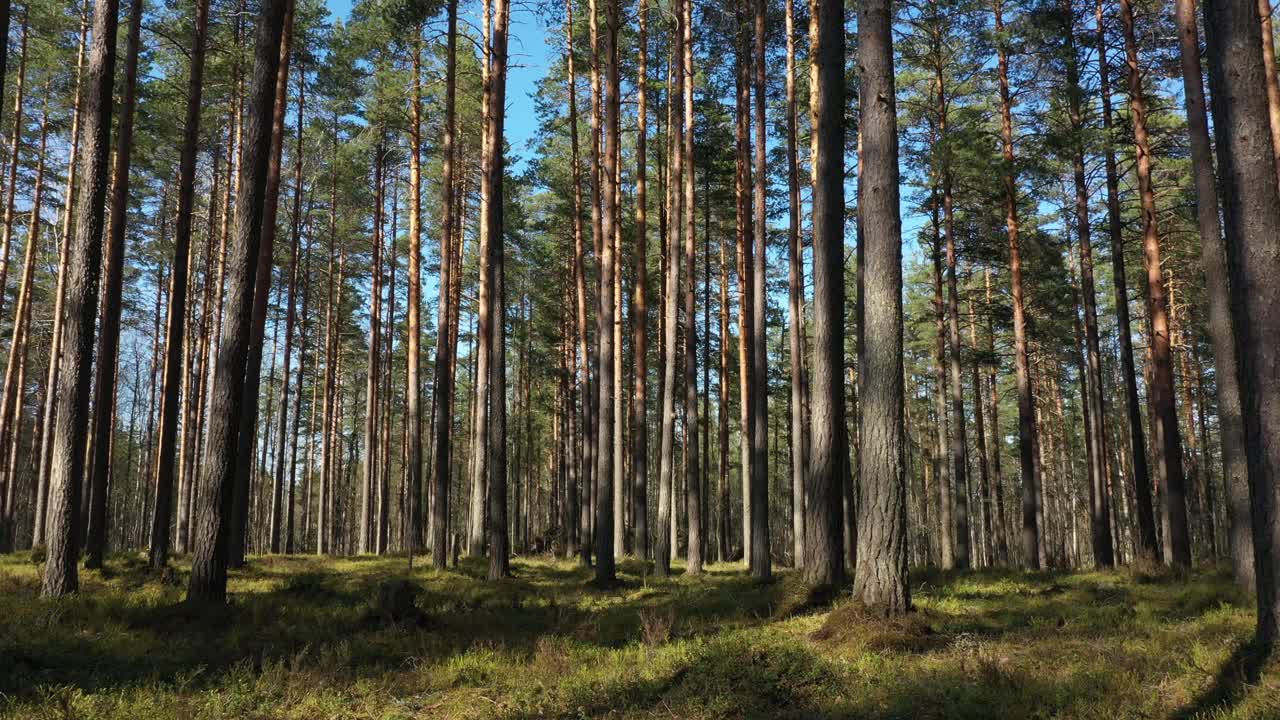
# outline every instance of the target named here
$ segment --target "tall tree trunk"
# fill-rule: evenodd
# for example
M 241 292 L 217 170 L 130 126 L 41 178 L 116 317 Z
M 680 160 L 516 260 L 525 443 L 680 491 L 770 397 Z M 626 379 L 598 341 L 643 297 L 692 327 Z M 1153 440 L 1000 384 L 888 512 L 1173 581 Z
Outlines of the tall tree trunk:
M 61 349 L 61 326 L 63 314 L 67 260 L 78 167 L 79 137 L 83 74 L 88 28 L 88 0 L 82 4 L 76 71 L 76 83 L 70 131 L 67 178 L 63 195 L 63 208 L 59 241 L 59 260 L 54 304 L 51 322 L 51 334 L 48 365 L 42 413 L 43 423 L 40 434 L 37 487 L 33 536 L 33 546 L 43 546 L 46 541 L 46 526 L 52 446 L 54 431 L 54 406 Z M 0 54 L 8 54 L 5 47 Z M 0 23 L 8 21 L 0 18 Z
M 446 60 L 445 114 L 442 140 L 441 211 L 441 263 L 439 279 L 440 293 L 437 348 L 433 379 L 433 393 L 435 444 L 432 517 L 432 564 L 438 571 L 446 568 L 447 529 L 449 513 L 449 480 L 452 451 L 451 443 L 455 384 L 453 359 L 456 355 L 451 329 L 454 315 L 458 312 L 448 293 L 452 286 L 454 274 L 461 271 L 452 264 L 454 206 L 457 63 L 457 0 L 449 0 Z M 410 253 L 410 292 L 414 295 L 409 310 L 414 319 L 410 329 L 411 361 L 416 365 L 419 293 L 417 269 L 420 248 L 412 247 Z M 411 487 L 420 486 L 421 439 L 411 438 Z M 411 191 L 412 224 L 416 230 L 418 211 L 417 195 Z M 419 113 L 420 103 L 415 100 L 414 113 Z M 415 424 L 413 434 L 421 435 Z
M 102 567 L 107 539 L 109 476 L 111 469 L 110 452 L 115 421 L 114 414 L 125 250 L 130 168 L 136 95 L 138 58 L 143 0 L 133 0 L 129 25 L 124 70 L 124 84 L 112 182 L 112 192 L 107 242 L 103 299 L 104 305 L 101 313 L 92 426 L 92 465 L 89 473 L 93 486 L 86 543 L 86 568 Z
M 860 210 L 865 262 L 859 376 L 860 475 L 857 530 L 858 536 L 858 560 L 855 566 L 854 598 L 891 616 L 907 612 L 911 606 L 907 574 L 906 478 L 902 454 L 904 406 L 901 289 L 901 228 L 898 193 L 898 158 L 892 40 L 892 14 L 888 0 L 869 0 L 860 5 L 858 63 L 862 79 L 860 112 L 863 141 L 862 173 L 860 177 Z M 841 5 L 824 3 L 820 8 L 818 31 L 831 40 L 832 84 L 844 82 L 838 61 L 843 27 Z M 832 144 L 833 154 L 843 146 Z
M 614 515 L 614 506 L 613 429 L 621 418 L 614 417 L 614 355 L 622 349 L 613 345 L 613 317 L 618 298 L 614 295 L 614 276 L 618 271 L 613 236 L 617 217 L 618 83 L 618 0 L 605 0 L 604 45 L 605 82 L 603 96 L 594 91 L 590 117 L 599 118 L 595 97 L 604 105 L 604 128 L 597 121 L 593 125 L 593 136 L 604 135 L 604 156 L 594 180 L 598 185 L 599 209 L 594 202 L 590 212 L 598 218 L 596 229 L 600 237 L 600 285 L 599 310 L 595 317 L 596 339 L 596 361 L 599 369 L 596 407 L 599 421 L 595 426 L 596 440 L 595 471 L 596 494 L 595 511 L 595 578 L 600 584 L 614 580 L 614 526 L 622 520 Z M 600 60 L 595 48 L 595 2 L 591 0 L 591 27 L 593 31 L 591 82 L 594 90 L 599 87 L 599 71 L 595 66 Z M 597 139 L 593 144 L 593 152 L 598 144 Z M 597 161 L 593 158 L 593 171 Z
M 261 224 L 261 237 L 256 258 L 251 323 L 241 414 L 241 427 L 250 431 L 238 433 L 236 457 L 247 457 L 251 454 L 258 424 L 260 378 L 267 309 L 271 286 L 279 197 L 285 113 L 287 109 L 289 64 L 294 8 L 294 0 L 285 0 L 285 13 L 279 43 L 279 54 L 272 82 L 273 99 L 268 142 L 268 157 Z M 246 534 L 249 523 L 249 500 L 251 493 L 251 464 L 239 463 L 235 469 L 229 536 L 229 566 L 242 567 L 245 561 Z M 237 215 L 244 211 L 237 198 Z
M 95 0 L 87 76 L 83 125 L 80 129 L 81 161 L 80 174 L 85 183 L 76 202 L 76 231 L 68 250 L 67 279 L 68 312 L 62 323 L 62 353 L 55 406 L 55 434 L 53 443 L 47 552 L 41 594 L 45 597 L 59 597 L 78 590 L 77 558 L 79 549 L 81 489 L 86 459 L 84 449 L 89 427 L 89 398 L 93 351 L 93 335 L 97 309 L 106 195 L 118 17 L 118 0 Z
M 1253 5 L 1247 0 L 1208 3 L 1205 8 L 1207 52 L 1217 146 L 1223 192 L 1226 250 L 1234 272 L 1231 293 L 1240 364 L 1240 386 L 1252 503 L 1258 604 L 1257 639 L 1272 645 L 1280 632 L 1280 573 L 1275 565 L 1280 554 L 1280 484 L 1275 475 L 1280 463 L 1280 446 L 1273 441 L 1280 431 L 1280 365 L 1271 340 L 1280 329 L 1280 299 L 1275 282 L 1277 241 L 1280 236 L 1280 197 L 1277 193 L 1277 167 L 1270 152 L 1266 101 L 1258 89 L 1265 75 L 1258 45 L 1259 24 Z
M 738 318 L 739 401 L 740 447 L 739 472 L 742 491 L 743 562 L 750 566 L 752 554 L 751 491 L 751 447 L 753 414 L 751 400 L 752 375 L 754 371 L 752 356 L 754 346 L 750 339 L 753 312 L 751 262 L 753 234 L 752 172 L 750 152 L 751 100 L 751 27 L 747 19 L 747 6 L 741 3 L 737 8 L 737 31 L 735 51 L 735 85 L 736 95 L 735 118 L 735 213 L 736 271 L 739 289 Z
M 786 160 L 788 191 L 788 333 L 791 363 L 790 382 L 790 432 L 792 448 L 791 471 L 793 553 L 797 567 L 803 567 L 805 552 L 807 492 L 806 487 L 809 465 L 810 442 L 808 417 L 806 411 L 807 384 L 804 318 L 804 279 L 803 250 L 800 238 L 800 191 L 797 158 L 797 106 L 795 80 L 795 49 L 794 0 L 784 0 L 786 45 Z
M 177 213 L 175 223 L 174 258 L 171 272 L 166 334 L 159 435 L 159 442 L 156 453 L 155 501 L 151 533 L 150 565 L 157 570 L 167 565 L 170 542 L 171 499 L 173 495 L 180 399 L 183 383 L 183 340 L 186 333 L 187 289 L 189 273 L 194 189 L 201 111 L 209 0 L 198 0 L 190 58 L 188 92 L 179 169 Z
M 1104 134 L 1108 139 L 1105 154 L 1109 238 L 1111 243 L 1118 333 L 1120 344 L 1121 368 L 1125 383 L 1126 402 L 1139 530 L 1138 553 L 1154 561 L 1158 551 L 1152 502 L 1150 476 L 1147 461 L 1145 435 L 1142 425 L 1142 414 L 1138 396 L 1128 302 L 1127 279 L 1123 246 L 1123 230 L 1119 194 L 1119 176 L 1114 149 L 1109 139 L 1113 133 L 1112 101 L 1102 0 L 1097 0 L 1095 13 L 1097 45 L 1099 56 L 1099 80 Z
M 371 552 L 374 546 L 375 496 L 380 471 L 377 456 L 380 450 L 378 409 L 380 405 L 379 394 L 381 387 L 381 356 L 382 342 L 381 334 L 382 258 L 382 214 L 384 183 L 383 179 L 385 152 L 380 142 L 375 149 L 374 210 L 371 256 L 370 331 L 367 362 L 362 473 L 360 523 L 357 553 L 363 554 Z
M 677 551 L 674 529 L 676 517 L 675 468 L 676 459 L 674 455 L 676 412 L 676 389 L 678 301 L 681 275 L 679 258 L 680 246 L 682 193 L 676 189 L 682 187 L 685 156 L 683 152 L 683 124 L 673 112 L 675 100 L 683 97 L 683 88 L 687 75 L 684 70 L 684 35 L 682 31 L 683 17 L 677 5 L 671 48 L 671 67 L 668 97 L 668 162 L 666 184 L 667 225 L 666 250 L 667 260 L 664 298 L 663 341 L 662 429 L 655 555 L 655 575 L 662 578 L 669 575 L 671 562 Z
M 753 578 L 766 579 L 771 576 L 771 562 L 768 511 L 769 503 L 768 480 L 768 383 L 766 333 L 767 288 L 765 267 L 767 230 L 766 207 L 768 182 L 766 156 L 767 152 L 767 123 L 765 114 L 766 72 L 765 46 L 766 42 L 765 0 L 754 0 L 754 95 L 755 165 L 754 226 L 752 263 L 748 269 L 752 276 L 752 298 L 753 308 L 750 340 L 753 345 L 751 360 L 753 364 L 751 395 L 752 426 L 750 475 L 752 543 L 750 568 Z
M 17 547 L 18 453 L 20 447 L 26 365 L 29 354 L 32 295 L 32 284 L 40 233 L 40 214 L 43 196 L 48 130 L 48 87 L 46 84 L 40 127 L 40 138 L 37 164 L 21 280 L 4 380 L 3 399 L 0 404 L 0 450 L 9 449 L 4 474 L 4 494 L 0 501 L 0 550 L 11 551 Z M 0 459 L 4 459 L 4 454 L 0 451 Z
M 804 524 L 804 578 L 810 585 L 839 585 L 844 578 L 843 538 L 843 484 L 847 451 L 846 412 L 843 381 L 845 322 L 844 239 L 844 101 L 844 11 L 841 3 L 828 0 L 810 0 L 810 122 L 813 132 L 812 179 L 813 183 L 814 351 L 812 362 L 812 433 L 806 493 L 809 503 Z M 800 399 L 793 390 L 793 403 Z
M 490 377 L 489 383 L 491 428 L 489 433 L 491 457 L 488 462 L 488 532 L 489 556 L 488 579 L 498 580 L 509 576 L 510 541 L 508 523 L 507 492 L 507 426 L 506 393 L 504 219 L 503 215 L 505 158 L 503 150 L 510 10 L 509 0 L 494 0 L 494 21 L 492 34 L 486 134 L 489 182 L 487 203 L 482 200 L 482 220 L 491 256 L 490 269 L 492 279 Z
M 633 376 L 632 421 L 632 507 L 633 553 L 641 559 L 649 557 L 648 512 L 647 504 L 648 486 L 648 456 L 649 450 L 647 406 L 648 298 L 647 256 L 648 252 L 647 200 L 648 44 L 648 0 L 639 0 L 638 21 L 639 25 L 637 83 L 637 121 L 635 193 L 635 226 L 636 240 L 634 260 L 633 299 L 631 304 L 632 348 L 634 365 Z
M 1075 220 L 1080 250 L 1080 286 L 1084 323 L 1085 357 L 1083 386 L 1090 493 L 1090 522 L 1094 564 L 1099 568 L 1112 567 L 1115 562 L 1110 532 L 1111 514 L 1105 460 L 1107 455 L 1106 438 L 1103 428 L 1106 415 L 1105 396 L 1103 392 L 1089 205 L 1089 191 L 1085 172 L 1084 151 L 1084 120 L 1081 107 L 1082 95 L 1079 78 L 1079 56 L 1075 43 L 1074 0 L 1062 0 L 1064 28 L 1068 113 L 1072 131 L 1071 143 Z
M 1011 104 L 1008 74 L 1008 50 L 1002 41 L 997 44 L 1002 130 L 1006 216 L 1011 275 L 1015 356 L 1015 373 L 1017 385 L 1019 414 L 1019 440 L 1022 489 L 1022 549 L 1024 566 L 1037 570 L 1041 565 L 1041 532 L 1036 513 L 1036 498 L 1039 492 L 1036 468 L 1036 443 L 1035 403 L 1027 345 L 1025 309 L 1022 275 L 1017 189 L 1015 173 Z M 1004 34 L 1003 0 L 995 0 L 993 8 L 997 35 Z
M 1241 414 L 1241 405 L 1234 321 L 1230 309 L 1230 289 L 1219 218 L 1212 152 L 1209 138 L 1194 0 L 1176 0 L 1175 15 L 1178 25 L 1186 107 L 1197 198 L 1197 222 L 1201 238 L 1201 260 L 1208 303 L 1208 327 L 1215 360 L 1216 395 L 1221 436 L 1222 461 L 1229 519 L 1233 566 L 1236 581 L 1247 589 L 1254 585 L 1253 552 L 1249 526 L 1248 472 Z M 1267 48 L 1273 47 L 1270 36 L 1270 8 L 1267 0 L 1260 0 L 1268 9 L 1263 25 L 1263 56 L 1265 61 Z
M 302 208 L 303 184 L 302 165 L 304 153 L 303 138 L 303 115 L 305 103 L 305 71 L 299 66 L 298 100 L 295 110 L 296 139 L 294 153 L 293 181 L 294 185 L 286 309 L 283 376 L 278 433 L 280 440 L 272 488 L 269 547 L 272 554 L 281 552 L 281 542 L 286 464 L 284 442 L 287 433 L 292 382 L 290 378 L 297 311 L 296 297 L 299 283 L 299 257 L 302 222 Z M 301 415 L 295 406 L 293 432 L 291 442 L 289 467 L 288 531 L 285 544 L 292 548 L 293 486 L 292 476 L 296 461 L 297 431 Z M 299 332 L 299 376 L 298 399 L 302 392 L 301 383 L 302 371 L 305 361 L 305 336 Z
M 1181 441 L 1175 402 L 1171 343 L 1166 292 L 1162 269 L 1160 241 L 1151 171 L 1151 151 L 1147 128 L 1147 104 L 1140 71 L 1131 0 L 1120 0 L 1120 17 L 1125 39 L 1130 110 L 1135 142 L 1136 166 L 1143 232 L 1143 255 L 1147 284 L 1147 305 L 1151 329 L 1152 382 L 1148 389 L 1148 397 L 1151 408 L 1156 481 L 1164 500 L 1163 547 L 1166 562 L 1186 567 L 1191 563 L 1190 538 L 1187 519 Z
M 692 0 L 680 0 L 683 62 L 680 67 L 684 77 L 682 88 L 684 115 L 684 130 L 682 135 L 684 174 L 682 178 L 685 270 L 684 309 L 685 322 L 684 337 L 684 380 L 685 390 L 683 447 L 686 455 L 685 482 L 687 529 L 686 574 L 701 575 L 703 559 L 701 474 L 700 470 L 697 359 L 695 216 L 694 99 L 693 41 L 692 26 Z
M 15 216 L 15 201 L 17 194 L 17 183 L 24 122 L 23 117 L 26 80 L 29 27 L 29 9 L 24 9 L 19 41 L 19 54 L 13 112 L 13 129 L 10 140 L 3 221 L 3 229 L 0 233 L 0 316 L 3 315 L 7 284 L 12 235 Z M 7 35 L 3 37 L 7 46 Z
M 934 333 L 934 365 L 933 370 L 935 385 L 933 396 L 935 423 L 935 438 L 932 461 L 938 496 L 938 519 L 941 568 L 948 570 L 956 568 L 956 530 L 953 512 L 956 494 L 952 487 L 948 449 L 949 426 L 946 405 L 948 382 L 946 371 L 946 326 L 942 285 L 942 243 L 938 213 L 939 200 L 936 183 L 931 191 L 932 216 L 931 221 L 932 242 Z
M 236 466 L 245 462 L 239 432 L 251 432 L 254 425 L 242 426 L 247 385 L 257 377 L 246 378 L 252 332 L 256 274 L 263 237 L 262 225 L 272 143 L 272 125 L 287 0 L 264 0 L 259 12 L 253 75 L 249 90 L 245 155 L 237 191 L 235 222 L 227 253 L 227 309 L 214 373 L 210 404 L 209 434 L 202 467 L 207 474 L 188 593 L 189 603 L 223 603 L 225 598 Z

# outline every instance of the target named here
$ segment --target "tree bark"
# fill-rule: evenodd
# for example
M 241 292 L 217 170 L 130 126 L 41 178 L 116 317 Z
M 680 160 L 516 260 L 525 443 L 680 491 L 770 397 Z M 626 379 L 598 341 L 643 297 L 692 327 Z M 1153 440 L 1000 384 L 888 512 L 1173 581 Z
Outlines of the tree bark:
M 810 123 L 813 130 L 813 221 L 814 337 L 812 365 L 812 432 L 806 493 L 809 503 L 804 524 L 804 579 L 810 586 L 838 586 L 844 577 L 842 509 L 845 455 L 847 451 L 844 387 L 843 382 L 845 322 L 844 245 L 844 60 L 845 50 L 843 5 L 829 0 L 810 0 Z M 793 404 L 798 399 L 793 389 Z
M 1112 250 L 1113 278 L 1116 300 L 1116 312 L 1121 360 L 1121 369 L 1125 384 L 1126 401 L 1139 531 L 1138 554 L 1155 561 L 1158 550 L 1152 502 L 1149 470 L 1147 462 L 1145 434 L 1142 425 L 1142 414 L 1138 396 L 1128 301 L 1127 280 L 1123 247 L 1123 232 L 1119 193 L 1119 177 L 1114 148 L 1110 139 L 1113 134 L 1113 115 L 1102 1 L 1098 0 L 1095 13 L 1097 45 L 1099 56 L 1099 79 L 1104 135 L 1108 138 L 1105 151 L 1105 172 L 1106 176 L 1109 236 Z
M 907 612 L 911 606 L 907 574 L 906 476 L 903 461 L 904 415 L 901 241 L 898 188 L 898 156 L 892 38 L 892 13 L 888 0 L 869 0 L 860 5 L 858 18 L 861 128 L 863 139 L 862 174 L 859 179 L 864 269 L 863 320 L 859 382 L 860 473 L 858 512 L 858 561 L 855 566 L 854 598 L 888 616 Z M 838 4 L 822 2 L 817 28 L 837 49 L 843 37 L 842 7 Z M 833 84 L 843 78 L 838 64 L 831 70 Z
M 1143 231 L 1143 255 L 1147 284 L 1147 306 L 1151 330 L 1152 382 L 1148 389 L 1148 400 L 1151 407 L 1156 481 L 1164 500 L 1163 542 L 1165 562 L 1188 568 L 1191 561 L 1190 537 L 1187 518 L 1181 440 L 1175 401 L 1171 342 L 1166 291 L 1162 269 L 1160 239 L 1151 174 L 1151 151 L 1147 128 L 1147 106 L 1140 71 L 1131 0 L 1120 0 L 1120 17 L 1125 39 L 1130 110 L 1135 142 L 1136 167 Z
M 97 309 L 106 195 L 118 17 L 118 0 L 96 0 L 87 70 L 83 125 L 80 129 L 81 161 L 80 174 L 85 182 L 76 203 L 76 230 L 68 250 L 67 287 L 68 312 L 62 323 L 62 355 L 54 410 L 56 425 L 51 462 L 48 544 L 41 593 L 43 597 L 59 597 L 78 590 L 77 556 L 79 548 L 81 489 L 86 459 L 84 451 L 89 422 L 89 398 L 93 353 L 93 335 Z
M 1277 240 L 1280 236 L 1280 195 L 1277 191 L 1277 167 L 1271 154 L 1267 105 L 1259 89 L 1265 73 L 1257 39 L 1260 31 L 1255 9 L 1248 0 L 1232 0 L 1205 4 L 1207 52 L 1223 198 L 1226 248 L 1233 274 L 1231 294 L 1240 364 L 1240 383 L 1253 516 L 1258 606 L 1257 639 L 1272 645 L 1280 632 L 1280 576 L 1275 563 L 1280 554 L 1280 484 L 1275 475 L 1280 463 L 1280 445 L 1274 441 L 1280 431 L 1280 361 L 1270 340 L 1280 329 L 1280 300 L 1274 280 L 1277 269 Z
M 1197 222 L 1201 239 L 1201 260 L 1208 303 L 1208 328 L 1215 361 L 1215 379 L 1223 469 L 1230 529 L 1229 536 L 1235 579 L 1245 589 L 1254 587 L 1253 552 L 1249 524 L 1248 471 L 1242 421 L 1235 325 L 1230 306 L 1230 283 L 1220 225 L 1212 151 L 1209 139 L 1194 0 L 1177 0 L 1174 10 L 1179 32 L 1179 44 L 1197 201 Z M 1270 8 L 1267 0 L 1260 1 L 1269 10 L 1262 24 L 1264 34 L 1263 57 L 1266 62 L 1266 48 L 1273 47 L 1270 37 Z M 1276 105 L 1269 101 L 1269 107 L 1274 111 Z M 1268 81 L 1268 92 L 1271 99 L 1271 85 Z
M 92 483 L 91 502 L 86 540 L 85 568 L 101 568 L 105 552 L 109 520 L 108 511 L 111 465 L 110 452 L 115 421 L 114 414 L 125 250 L 130 168 L 137 83 L 137 71 L 143 0 L 133 0 L 127 35 L 127 45 L 124 69 L 124 83 L 112 181 L 112 191 L 104 273 L 103 307 L 101 312 L 92 425 L 92 463 L 88 475 Z
M 252 431 L 253 426 L 242 427 L 246 388 L 246 374 L 250 351 L 256 274 L 263 237 L 262 226 L 272 140 L 272 125 L 287 0 L 264 0 L 260 9 L 245 131 L 246 143 L 238 186 L 233 230 L 227 250 L 227 305 L 210 395 L 209 433 L 203 463 L 206 489 L 202 498 L 188 596 L 188 603 L 223 603 L 226 598 L 226 576 L 230 552 L 229 542 L 236 467 L 245 461 L 238 433 Z
M 647 264 L 648 242 L 647 208 L 648 36 L 649 0 L 639 0 L 638 20 L 637 119 L 635 194 L 635 230 L 636 236 L 633 299 L 631 304 L 632 348 L 634 362 L 632 412 L 632 505 L 633 554 L 642 559 L 649 557 L 648 512 L 647 504 L 648 486 L 647 480 L 649 447 L 647 406 L 648 350 L 648 279 Z

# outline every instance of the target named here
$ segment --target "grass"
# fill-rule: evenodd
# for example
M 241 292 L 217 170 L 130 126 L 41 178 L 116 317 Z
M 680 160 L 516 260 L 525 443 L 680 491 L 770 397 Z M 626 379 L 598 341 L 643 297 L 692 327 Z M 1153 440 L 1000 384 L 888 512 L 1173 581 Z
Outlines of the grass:
M 232 602 L 224 609 L 193 611 L 182 605 L 187 568 L 162 578 L 149 572 L 141 556 L 113 556 L 102 571 L 82 571 L 82 592 L 54 603 L 38 599 L 39 573 L 29 555 L 0 556 L 0 717 L 27 718 L 622 718 L 1280 718 L 1280 663 L 1250 648 L 1254 609 L 1222 569 L 1207 569 L 1183 578 L 1115 573 L 919 572 L 911 579 L 918 612 L 892 623 L 868 616 L 841 595 L 832 603 L 814 602 L 794 573 L 782 572 L 773 584 L 756 585 L 735 565 L 714 565 L 703 577 L 654 580 L 636 560 L 621 561 L 619 587 L 594 590 L 589 572 L 570 562 L 516 559 L 508 582 L 487 583 L 483 564 L 467 562 L 447 573 L 415 568 L 420 617 L 393 623 L 376 609 L 379 584 L 406 575 L 404 558 L 255 557 L 231 578 Z

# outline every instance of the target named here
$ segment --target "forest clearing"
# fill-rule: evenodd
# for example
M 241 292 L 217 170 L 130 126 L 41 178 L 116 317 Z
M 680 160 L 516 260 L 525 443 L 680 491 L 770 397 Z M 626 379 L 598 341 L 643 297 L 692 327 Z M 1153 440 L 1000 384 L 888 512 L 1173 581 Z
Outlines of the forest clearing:
M 52 608 L 38 599 L 38 575 L 29 558 L 10 555 L 0 560 L 0 601 L 8 611 L 0 622 L 0 654 L 13 662 L 0 673 L 0 713 L 15 718 L 457 718 L 611 717 L 624 718 L 1271 718 L 1280 713 L 1280 678 L 1274 658 L 1262 665 L 1248 650 L 1253 610 L 1224 567 L 1182 578 L 1120 571 L 1107 573 L 923 572 L 912 576 L 917 612 L 895 623 L 860 616 L 848 597 L 814 606 L 797 572 L 786 572 L 762 586 L 731 565 L 711 564 L 701 577 L 655 580 L 635 560 L 619 563 L 620 588 L 596 590 L 589 572 L 568 561 L 516 560 L 509 580 L 489 584 L 482 563 L 463 560 L 459 568 L 415 571 L 422 617 L 394 621 L 380 616 L 377 587 L 388 577 L 404 578 L 405 558 L 255 557 L 230 579 L 231 602 L 214 617 L 194 615 L 181 604 L 183 570 L 164 584 L 147 570 L 141 556 L 112 557 L 101 574 L 88 575 L 83 595 Z

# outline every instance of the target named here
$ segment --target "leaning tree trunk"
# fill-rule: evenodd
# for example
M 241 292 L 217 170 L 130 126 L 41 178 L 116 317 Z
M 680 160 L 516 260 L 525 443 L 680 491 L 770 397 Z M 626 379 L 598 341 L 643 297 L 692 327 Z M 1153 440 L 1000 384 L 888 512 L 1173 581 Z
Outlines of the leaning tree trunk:
M 62 358 L 54 410 L 55 434 L 52 448 L 47 552 L 41 594 L 45 597 L 59 597 L 78 590 L 77 558 L 79 549 L 81 487 L 86 461 L 84 449 L 88 432 L 90 379 L 93 362 L 93 335 L 98 303 L 98 285 L 101 263 L 116 50 L 115 43 L 118 20 L 118 0 L 96 0 L 94 11 L 80 141 L 82 152 L 80 175 L 85 183 L 76 202 L 76 230 L 68 251 L 66 291 L 69 311 L 62 323 Z
M 239 432 L 252 432 L 252 426 L 242 427 L 247 364 L 249 360 L 256 275 L 263 236 L 262 224 L 272 140 L 272 124 L 287 0 L 264 0 L 260 10 L 245 132 L 246 145 L 237 192 L 234 226 L 227 250 L 226 309 L 209 402 L 209 432 L 202 466 L 206 478 L 202 495 L 188 597 L 190 603 L 220 603 L 225 602 L 231 519 L 236 466 L 247 461 L 240 453 Z
M 115 421 L 114 417 L 123 279 L 129 188 L 129 181 L 137 82 L 137 72 L 143 0 L 133 0 L 128 31 L 123 94 L 112 182 L 112 193 L 106 253 L 104 303 L 101 313 L 92 425 L 92 465 L 89 472 L 92 484 L 85 562 L 86 568 L 101 568 L 107 541 L 109 475 L 111 471 L 111 448 Z

